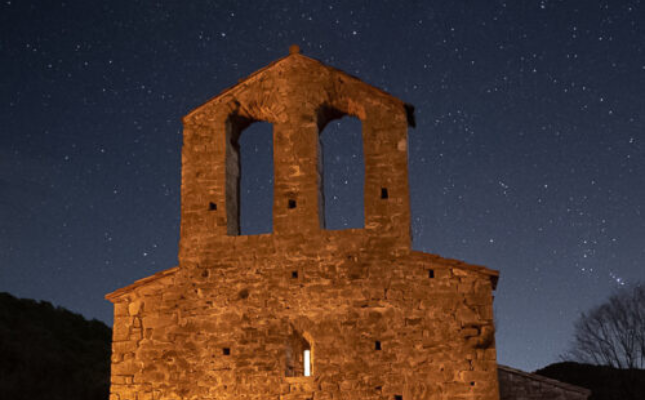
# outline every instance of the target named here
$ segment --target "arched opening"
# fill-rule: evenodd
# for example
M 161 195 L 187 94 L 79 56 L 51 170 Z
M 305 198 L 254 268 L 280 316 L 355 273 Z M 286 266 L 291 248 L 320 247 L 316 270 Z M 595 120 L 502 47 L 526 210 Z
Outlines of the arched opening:
M 358 228 L 364 228 L 364 190 L 365 168 L 363 152 L 362 124 L 360 119 L 345 114 L 335 109 L 324 108 L 319 113 L 318 123 L 319 129 L 319 195 L 321 227 L 331 230 Z
M 273 186 L 274 178 L 273 155 L 273 128 L 270 123 L 262 121 L 256 121 L 234 115 L 227 120 L 226 179 L 226 193 L 227 231 L 229 235 L 247 235 L 267 233 L 272 232 Z
M 286 346 L 286 353 L 285 376 L 288 377 L 306 377 L 313 376 L 313 360 L 314 353 L 311 339 L 308 334 L 301 334 L 294 330 L 288 338 Z

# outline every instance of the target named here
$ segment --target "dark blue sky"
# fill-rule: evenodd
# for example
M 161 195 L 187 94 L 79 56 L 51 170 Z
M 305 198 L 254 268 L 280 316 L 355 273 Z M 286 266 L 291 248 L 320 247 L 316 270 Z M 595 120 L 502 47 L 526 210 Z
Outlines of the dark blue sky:
M 410 180 L 414 248 L 487 266 L 502 272 L 495 300 L 499 362 L 530 371 L 557 360 L 571 338 L 573 321 L 580 312 L 604 300 L 616 287 L 645 279 L 645 4 L 640 1 L 388 1 L 298 2 L 293 1 L 213 2 L 70 1 L 61 3 L 2 0 L 0 12 L 0 289 L 19 296 L 44 299 L 111 324 L 111 307 L 103 294 L 176 264 L 179 215 L 181 117 L 228 86 L 287 53 L 288 45 L 299 44 L 304 54 L 344 70 L 416 106 L 417 128 L 409 131 Z M 346 145 L 330 126 L 328 166 L 328 200 L 336 196 L 346 209 L 329 211 L 330 224 L 355 224 L 360 211 L 360 146 Z M 271 174 L 261 174 L 270 163 L 270 142 L 259 133 L 245 144 L 258 175 L 243 188 L 250 203 L 268 198 Z M 259 218 L 247 228 L 262 230 L 270 220 Z

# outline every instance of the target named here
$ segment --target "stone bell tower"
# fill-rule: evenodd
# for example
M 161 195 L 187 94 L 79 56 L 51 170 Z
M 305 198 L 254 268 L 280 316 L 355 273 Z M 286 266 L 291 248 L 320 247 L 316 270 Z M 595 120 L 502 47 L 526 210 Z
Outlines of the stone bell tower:
M 497 271 L 411 250 L 409 193 L 407 171 L 407 128 L 414 124 L 413 107 L 339 70 L 299 54 L 297 47 L 291 47 L 289 55 L 265 67 L 189 113 L 184 119 L 184 142 L 182 158 L 182 194 L 179 266 L 141 280 L 106 296 L 115 305 L 111 400 L 142 399 L 378 399 L 401 400 L 440 399 L 498 399 L 497 369 L 491 297 L 498 277 Z M 319 139 L 328 122 L 346 115 L 361 119 L 365 172 L 363 229 L 331 230 L 325 229 Z M 240 235 L 240 162 L 238 140 L 246 128 L 260 120 L 273 125 L 274 163 L 273 231 L 266 235 Z

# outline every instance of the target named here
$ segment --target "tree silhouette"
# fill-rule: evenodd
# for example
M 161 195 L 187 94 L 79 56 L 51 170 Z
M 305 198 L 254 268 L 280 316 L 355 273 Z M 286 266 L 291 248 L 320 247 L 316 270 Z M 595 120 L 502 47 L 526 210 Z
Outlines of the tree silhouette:
M 575 324 L 574 339 L 570 350 L 562 357 L 566 360 L 575 361 L 610 367 L 623 371 L 623 373 L 616 373 L 612 381 L 613 393 L 606 399 L 642 399 L 642 392 L 637 388 L 642 387 L 643 368 L 645 368 L 645 286 L 639 284 L 630 289 L 624 289 L 615 293 L 604 303 L 581 315 Z
M 621 369 L 645 369 L 645 287 L 641 283 L 630 290 L 624 289 L 611 296 L 606 302 L 596 307 L 587 313 L 583 313 L 575 325 L 575 333 L 572 347 L 565 357 L 576 361 L 608 366 Z

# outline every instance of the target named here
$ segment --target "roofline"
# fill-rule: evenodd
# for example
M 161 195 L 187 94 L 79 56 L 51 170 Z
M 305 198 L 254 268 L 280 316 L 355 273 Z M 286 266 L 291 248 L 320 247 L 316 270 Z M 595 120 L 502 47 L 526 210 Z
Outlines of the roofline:
M 112 292 L 105 295 L 105 299 L 110 301 L 114 303 L 116 299 L 124 295 L 129 293 L 138 288 L 168 276 L 172 275 L 178 271 L 180 267 L 176 266 L 171 268 L 164 270 L 147 277 L 140 279 L 129 285 L 116 290 Z
M 500 276 L 499 271 L 480 265 L 470 264 L 460 260 L 447 258 L 435 254 L 412 250 L 412 255 L 422 256 L 428 258 L 437 263 L 446 265 L 446 266 L 463 270 L 479 273 L 490 277 L 493 286 L 493 290 L 495 290 Z
M 498 364 L 498 368 L 507 372 L 516 374 L 533 380 L 550 384 L 556 386 L 558 386 L 564 389 L 577 392 L 584 394 L 588 396 L 592 394 L 592 391 L 586 388 L 563 382 L 536 374 L 527 372 L 517 369 L 509 367 L 504 365 Z
M 182 118 L 182 122 L 186 123 L 186 120 L 196 114 L 202 108 L 208 104 L 219 100 L 244 85 L 253 81 L 264 72 L 293 57 L 298 57 L 321 65 L 321 67 L 326 68 L 341 74 L 364 85 L 374 91 L 398 103 L 403 107 L 408 119 L 408 124 L 415 128 L 414 110 L 414 106 L 405 102 L 389 93 L 377 87 L 363 81 L 359 78 L 337 68 L 325 64 L 321 61 L 301 54 L 298 51 L 293 53 L 278 59 L 255 71 L 245 78 L 239 79 L 237 84 L 223 90 L 217 95 L 204 102 L 190 111 Z
M 245 78 L 239 79 L 237 84 L 231 86 L 224 89 L 218 94 L 204 102 L 198 106 L 190 110 L 182 119 L 183 123 L 188 118 L 197 113 L 201 108 L 210 103 L 218 100 L 239 87 L 249 82 L 263 72 L 277 65 L 293 55 L 291 54 L 280 58 L 257 70 L 249 75 Z
M 419 251 L 411 251 L 411 255 L 415 255 L 429 258 L 433 261 L 450 267 L 478 273 L 489 276 L 493 285 L 495 291 L 499 277 L 499 271 L 490 269 L 484 266 L 469 264 L 460 260 L 445 258 L 438 255 Z M 166 277 L 175 274 L 179 269 L 179 265 L 171 268 L 164 270 L 147 277 L 137 280 L 131 284 L 116 290 L 105 295 L 105 299 L 113 302 L 118 298 L 131 292 L 138 288 Z

